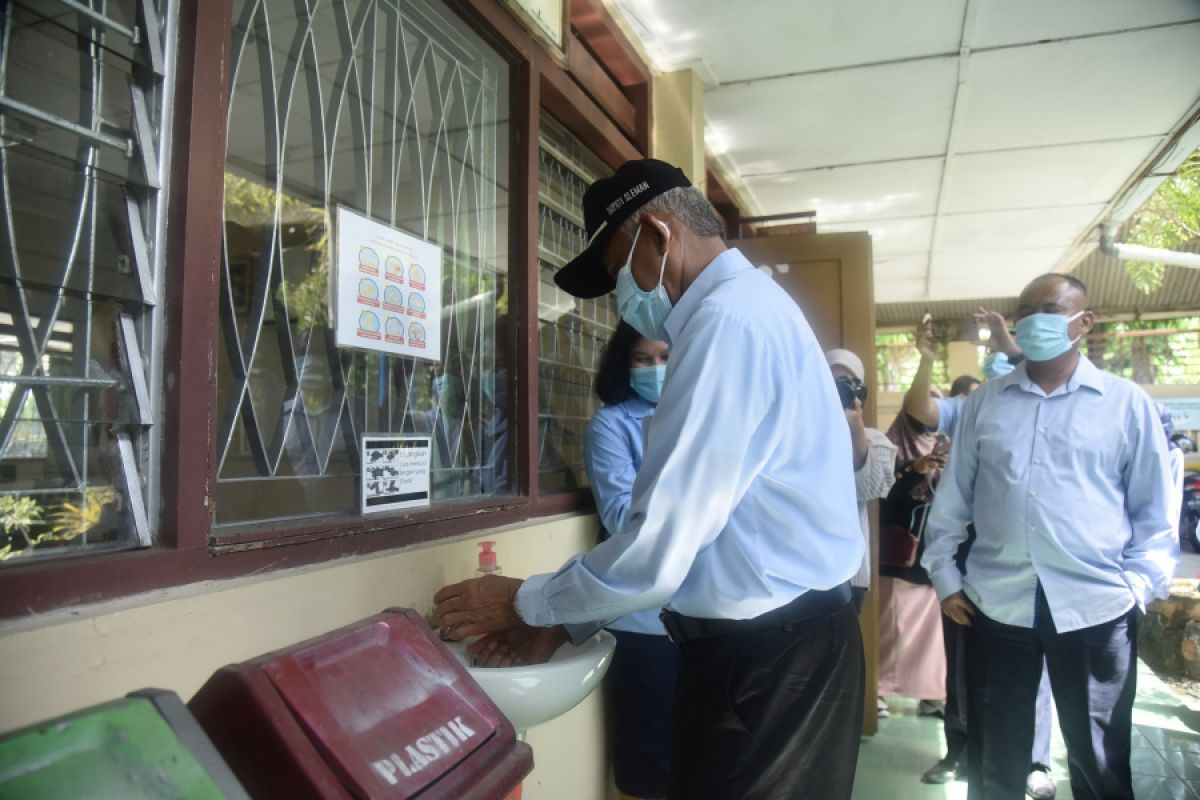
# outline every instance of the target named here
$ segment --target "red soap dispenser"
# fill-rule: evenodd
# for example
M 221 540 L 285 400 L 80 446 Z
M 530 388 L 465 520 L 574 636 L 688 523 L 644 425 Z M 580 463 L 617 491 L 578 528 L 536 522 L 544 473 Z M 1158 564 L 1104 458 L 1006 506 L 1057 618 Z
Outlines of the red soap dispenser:
M 495 541 L 484 541 L 479 544 L 481 551 L 478 555 L 478 568 L 475 574 L 480 577 L 487 575 L 501 575 L 502 571 L 497 562 L 497 555 L 493 549 L 495 545 Z

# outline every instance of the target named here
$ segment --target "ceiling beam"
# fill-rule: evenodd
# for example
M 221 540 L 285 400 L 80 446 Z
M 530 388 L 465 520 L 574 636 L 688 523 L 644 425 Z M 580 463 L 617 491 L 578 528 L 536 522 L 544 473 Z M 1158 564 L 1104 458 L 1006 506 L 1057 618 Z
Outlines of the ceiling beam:
M 931 294 L 934 266 L 942 231 L 942 219 L 946 202 L 946 191 L 953 165 L 957 141 L 961 127 L 961 121 L 966 103 L 968 77 L 972 42 L 980 5 L 979 0 L 967 0 L 964 9 L 958 57 L 955 90 L 940 181 L 927 261 L 924 291 L 923 295 L 927 300 Z

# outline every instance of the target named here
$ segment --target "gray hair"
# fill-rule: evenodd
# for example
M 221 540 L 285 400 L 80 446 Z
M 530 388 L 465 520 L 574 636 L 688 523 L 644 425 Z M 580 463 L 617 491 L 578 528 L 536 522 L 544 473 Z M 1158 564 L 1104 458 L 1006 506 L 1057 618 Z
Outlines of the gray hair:
M 668 213 L 692 232 L 702 237 L 718 236 L 725 240 L 725 227 L 723 221 L 713 206 L 698 188 L 692 186 L 673 188 L 655 197 L 639 208 L 622 225 L 620 229 L 632 239 L 642 212 L 648 211 Z

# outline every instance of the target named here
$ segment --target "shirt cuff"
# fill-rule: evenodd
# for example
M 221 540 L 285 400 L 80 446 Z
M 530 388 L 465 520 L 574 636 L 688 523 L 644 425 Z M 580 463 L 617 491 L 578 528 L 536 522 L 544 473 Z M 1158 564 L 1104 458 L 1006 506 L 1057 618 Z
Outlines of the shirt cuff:
M 596 622 L 587 622 L 589 623 L 564 624 L 563 627 L 567 633 L 573 645 L 579 645 L 589 639 L 598 632 L 603 629 L 603 624 Z
M 953 562 L 935 573 L 930 573 L 930 578 L 938 597 L 939 601 L 944 600 L 948 597 L 963 590 L 962 574 Z
M 1122 573 L 1123 578 L 1130 590 L 1132 594 L 1138 609 L 1143 612 L 1145 611 L 1147 602 L 1152 598 L 1152 587 L 1149 581 L 1143 576 L 1137 573 L 1127 570 Z
M 546 583 L 552 578 L 553 574 L 548 573 L 536 575 L 526 578 L 517 591 L 515 605 L 518 616 L 528 625 L 540 627 L 549 627 L 559 623 L 553 619 L 553 615 L 545 596 L 544 588 Z

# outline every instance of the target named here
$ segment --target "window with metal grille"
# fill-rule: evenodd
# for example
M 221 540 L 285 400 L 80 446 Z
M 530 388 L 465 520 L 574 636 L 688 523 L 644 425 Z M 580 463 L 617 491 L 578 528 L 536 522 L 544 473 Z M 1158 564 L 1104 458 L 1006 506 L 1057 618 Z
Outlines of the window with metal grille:
M 511 493 L 511 449 L 509 445 L 507 294 L 508 69 L 494 51 L 444 7 L 413 0 L 354 2 L 347 0 L 235 0 L 225 185 L 225 246 L 220 304 L 221 342 L 218 378 L 219 466 L 215 523 L 285 522 L 353 512 L 358 508 L 359 442 L 362 433 L 412 433 L 432 437 L 432 489 L 434 503 Z M 338 204 L 437 244 L 443 251 L 442 359 L 436 362 L 337 349 L 330 323 L 331 219 Z
M 165 165 L 170 158 L 168 66 L 173 60 L 174 3 L 166 0 L 22 0 L 0 4 L 0 306 L 0 562 L 145 545 L 153 541 L 158 513 L 158 412 L 161 378 Z
M 556 287 L 552 275 L 586 247 L 587 239 L 583 221 L 582 196 L 589 184 L 612 173 L 602 161 L 557 121 L 543 112 L 539 145 L 539 282 L 538 289 L 539 355 L 539 484 L 542 494 L 562 493 L 590 485 L 583 464 L 583 448 L 590 419 L 601 403 L 592 388 L 602 351 L 619 321 L 613 294 L 589 300 L 575 298 Z

